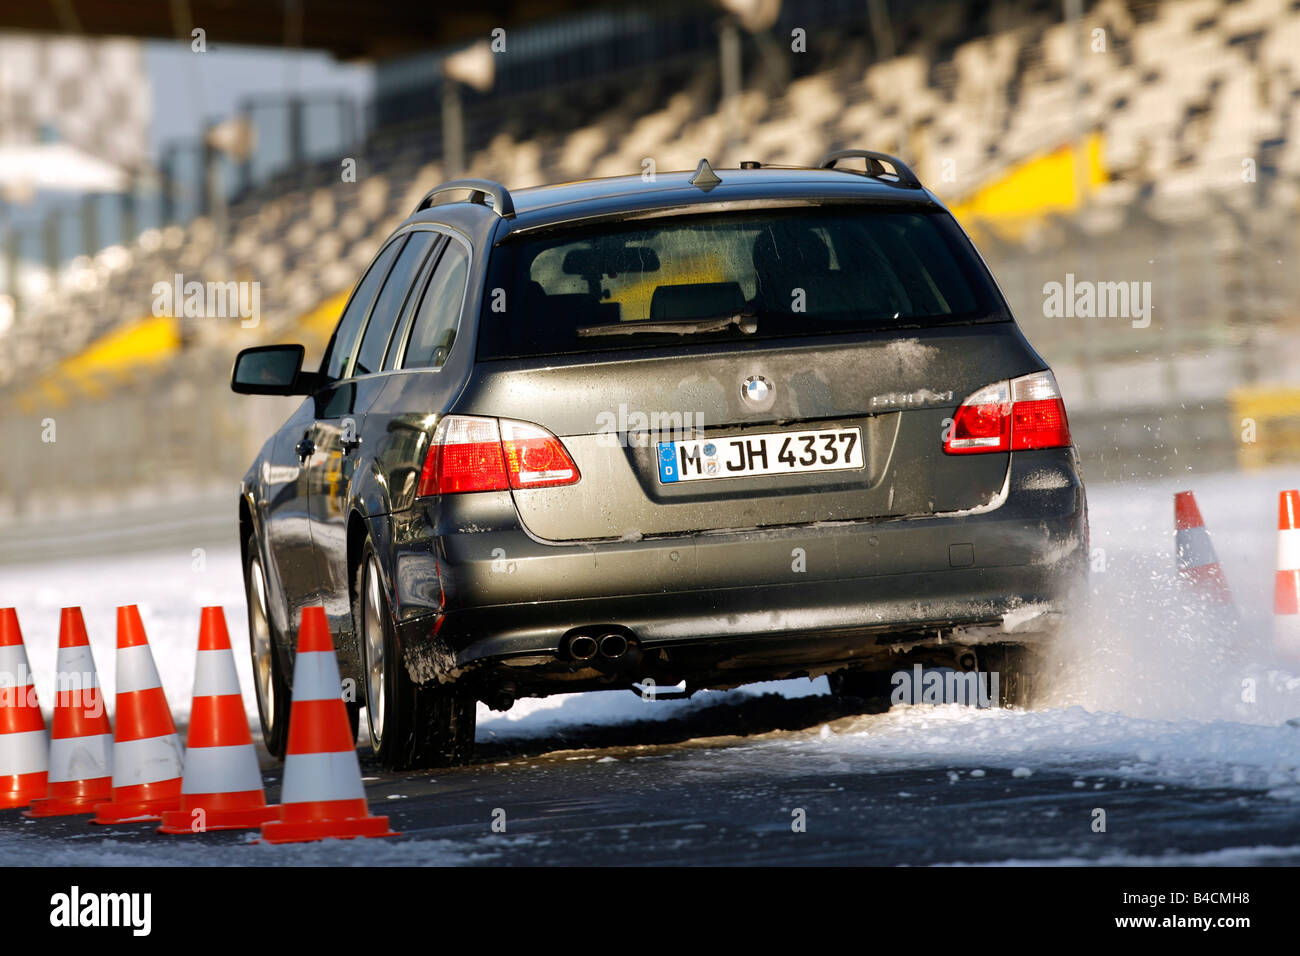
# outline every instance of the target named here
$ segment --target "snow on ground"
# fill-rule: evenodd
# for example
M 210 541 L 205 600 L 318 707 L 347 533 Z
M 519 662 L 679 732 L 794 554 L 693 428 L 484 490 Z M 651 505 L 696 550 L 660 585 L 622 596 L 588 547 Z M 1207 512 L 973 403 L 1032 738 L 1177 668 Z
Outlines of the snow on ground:
M 938 707 L 922 705 L 897 707 L 884 715 L 856 718 L 836 733 L 825 733 L 813 745 L 800 741 L 800 747 L 824 750 L 833 765 L 835 754 L 868 755 L 883 766 L 914 764 L 918 755 L 956 769 L 957 780 L 975 771 L 996 768 L 1022 777 L 1048 769 L 1075 773 L 1075 787 L 1091 787 L 1094 776 L 1205 787 L 1238 787 L 1267 791 L 1270 796 L 1300 803 L 1300 725 L 1263 726 L 1222 721 L 1147 719 L 1106 712 L 1090 712 L 1080 705 L 1026 713 L 972 708 L 951 704 Z
M 1300 486 L 1300 469 L 1290 468 L 1249 474 L 1231 473 L 1136 487 L 1131 484 L 1098 486 L 1090 495 L 1093 552 L 1104 562 L 1104 570 L 1093 569 L 1090 607 L 1072 621 L 1061 645 L 1049 704 L 1071 704 L 1142 717 L 1218 719 L 1273 725 L 1300 714 L 1300 662 L 1280 659 L 1271 636 L 1278 490 Z M 1173 492 L 1193 489 L 1236 603 L 1240 621 L 1236 625 L 1188 597 L 1176 579 L 1173 554 Z
M 1141 484 L 1097 485 L 1090 490 L 1092 546 L 1100 562 L 1092 577 L 1091 606 L 1073 621 L 1052 664 L 1052 690 L 1045 708 L 1031 714 L 983 711 L 960 707 L 909 707 L 855 722 L 854 727 L 815 744 L 831 753 L 838 747 L 866 748 L 884 759 L 942 754 L 946 760 L 1019 765 L 1099 757 L 1129 773 L 1207 785 L 1226 783 L 1266 789 L 1285 799 L 1298 799 L 1300 728 L 1285 723 L 1300 716 L 1300 666 L 1279 660 L 1270 638 L 1277 491 L 1300 484 L 1295 468 Z M 256 726 L 238 551 L 210 549 L 201 561 L 183 548 L 144 555 L 38 564 L 0 570 L 0 602 L 18 607 L 40 698 L 47 709 L 52 702 L 59 608 L 72 603 L 83 607 L 103 687 L 113 692 L 115 606 L 139 603 L 169 701 L 180 719 L 188 714 L 200 607 L 214 603 L 225 607 L 249 715 Z M 562 726 L 633 721 L 717 702 L 730 696 L 774 691 L 790 696 L 827 692 L 825 679 L 789 681 L 697 695 L 692 701 L 648 703 L 624 691 L 523 700 L 504 715 L 479 706 L 479 736 L 534 735 Z M 1173 573 L 1173 491 L 1194 489 L 1242 616 L 1235 629 L 1190 609 Z

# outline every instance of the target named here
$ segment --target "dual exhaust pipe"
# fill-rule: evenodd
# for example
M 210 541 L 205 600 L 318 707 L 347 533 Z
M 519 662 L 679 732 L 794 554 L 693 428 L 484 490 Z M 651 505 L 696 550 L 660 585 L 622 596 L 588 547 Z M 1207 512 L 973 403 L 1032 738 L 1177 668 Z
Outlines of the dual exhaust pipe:
M 597 635 L 579 633 L 570 637 L 567 643 L 568 655 L 572 660 L 580 662 L 591 661 L 598 657 L 608 660 L 618 660 L 626 654 L 630 645 L 626 636 L 617 632 L 608 632 Z

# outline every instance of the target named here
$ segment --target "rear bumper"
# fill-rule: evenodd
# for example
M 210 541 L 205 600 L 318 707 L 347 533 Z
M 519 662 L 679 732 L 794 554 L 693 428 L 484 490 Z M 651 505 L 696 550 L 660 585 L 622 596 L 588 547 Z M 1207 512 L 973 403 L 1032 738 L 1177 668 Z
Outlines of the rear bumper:
M 486 684 L 507 680 L 529 687 L 553 684 L 556 690 L 599 678 L 559 659 L 564 636 L 574 628 L 612 625 L 632 633 L 642 661 L 662 667 L 662 676 L 718 684 L 727 674 L 743 680 L 815 671 L 896 651 L 899 645 L 951 641 L 956 628 L 962 641 L 1029 640 L 1051 632 L 1087 568 L 1086 504 L 1072 449 L 1016 453 L 1012 458 L 1005 501 L 984 513 L 798 526 L 642 540 L 558 546 L 534 540 L 487 495 L 457 496 L 408 515 L 394 533 L 395 587 L 408 666 L 420 679 L 458 680 L 475 673 Z

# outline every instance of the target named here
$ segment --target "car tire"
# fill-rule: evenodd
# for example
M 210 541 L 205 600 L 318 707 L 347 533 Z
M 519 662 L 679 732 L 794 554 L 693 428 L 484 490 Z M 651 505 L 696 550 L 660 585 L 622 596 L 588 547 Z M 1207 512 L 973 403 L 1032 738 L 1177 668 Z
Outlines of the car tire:
M 353 615 L 363 669 L 368 727 L 375 756 L 384 768 L 395 770 L 437 767 L 465 763 L 472 754 L 476 721 L 476 698 L 452 687 L 437 685 L 421 685 L 412 680 L 402 661 L 402 652 L 374 545 L 367 540 L 354 580 Z
M 1032 648 L 1023 645 L 1001 644 L 982 649 L 979 653 L 979 666 L 985 673 L 998 673 L 998 694 L 997 707 L 1028 709 L 1033 705 L 1041 666 L 1040 655 Z
M 245 591 L 248 615 L 248 624 L 255 690 L 264 746 L 274 758 L 283 759 L 287 743 L 291 695 L 289 686 L 283 675 L 280 654 L 282 644 L 269 610 L 269 594 L 263 561 L 256 537 L 251 534 L 246 542 L 244 565 Z

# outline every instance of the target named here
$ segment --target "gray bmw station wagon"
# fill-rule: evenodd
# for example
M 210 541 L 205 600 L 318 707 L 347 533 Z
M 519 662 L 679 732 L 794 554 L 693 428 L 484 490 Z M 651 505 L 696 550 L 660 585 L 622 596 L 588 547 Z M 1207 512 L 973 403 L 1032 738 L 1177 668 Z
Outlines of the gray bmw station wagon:
M 997 674 L 1001 704 L 1025 704 L 1033 665 L 1087 574 L 1087 506 L 1062 400 L 1051 370 L 1024 338 L 987 268 L 954 218 L 900 160 L 867 150 L 840 150 L 813 169 L 763 166 L 624 177 L 515 190 L 484 180 L 455 180 L 433 189 L 383 246 L 351 294 L 318 371 L 304 371 L 302 346 L 265 346 L 240 352 L 231 379 L 236 392 L 306 396 L 244 476 L 239 511 L 256 687 L 266 745 L 279 756 L 286 746 L 294 636 L 305 605 L 326 607 L 343 676 L 355 682 L 378 759 L 393 768 L 457 763 L 472 753 L 476 702 L 507 709 L 518 697 L 613 688 L 661 698 L 785 677 L 830 675 L 835 692 L 862 697 L 889 691 L 889 675 L 918 665 Z

